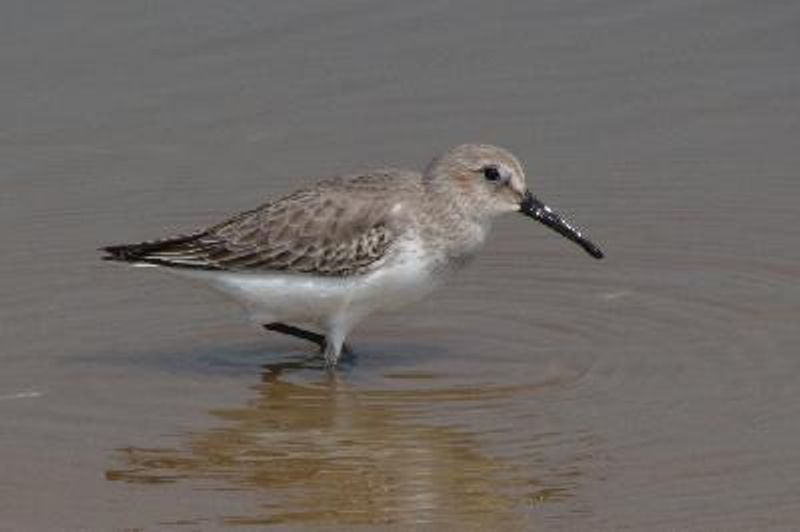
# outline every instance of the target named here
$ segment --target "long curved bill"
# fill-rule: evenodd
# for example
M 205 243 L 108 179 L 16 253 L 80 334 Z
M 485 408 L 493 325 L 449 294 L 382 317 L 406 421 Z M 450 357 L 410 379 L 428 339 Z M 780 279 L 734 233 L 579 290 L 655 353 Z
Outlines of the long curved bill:
M 520 205 L 520 212 L 542 223 L 568 239 L 574 242 L 583 248 L 588 254 L 597 259 L 602 259 L 605 255 L 597 246 L 588 239 L 583 236 L 581 232 L 572 226 L 561 217 L 528 191 L 527 191 Z

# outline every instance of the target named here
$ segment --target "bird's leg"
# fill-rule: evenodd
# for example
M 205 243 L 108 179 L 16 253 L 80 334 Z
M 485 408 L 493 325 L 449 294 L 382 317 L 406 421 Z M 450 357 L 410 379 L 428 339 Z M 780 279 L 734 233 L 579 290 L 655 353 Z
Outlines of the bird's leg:
M 324 335 L 310 331 L 297 327 L 279 322 L 274 322 L 272 323 L 264 324 L 263 327 L 268 330 L 292 336 L 315 343 L 319 347 L 321 351 L 326 351 L 327 345 L 326 337 Z
M 329 338 L 323 351 L 323 355 L 325 359 L 326 366 L 330 368 L 335 367 L 343 351 L 347 349 L 342 339 L 336 341 Z
M 327 353 L 327 347 L 329 343 L 324 335 L 301 328 L 279 322 L 264 324 L 263 327 L 268 330 L 281 333 L 312 342 L 318 346 L 321 352 Z M 342 341 L 339 350 L 339 354 L 336 354 L 333 358 L 337 359 L 342 352 L 346 353 L 351 351 L 349 346 Z M 328 359 L 326 354 L 326 361 Z
M 343 351 L 348 349 L 344 342 L 350 328 L 338 321 L 334 321 L 329 324 L 325 339 L 326 344 L 323 353 L 326 363 L 329 368 L 335 367 Z

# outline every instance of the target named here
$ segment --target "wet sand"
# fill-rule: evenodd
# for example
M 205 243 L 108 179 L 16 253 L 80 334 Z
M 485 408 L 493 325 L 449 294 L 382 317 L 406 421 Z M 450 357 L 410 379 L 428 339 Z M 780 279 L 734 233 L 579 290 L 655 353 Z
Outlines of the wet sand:
M 798 244 L 800 69 L 798 65 L 800 6 L 792 2 L 540 2 L 533 6 L 438 2 L 381 6 L 360 2 L 302 2 L 275 8 L 255 2 L 28 3 L 15 0 L 0 7 L 0 217 L 3 257 L 0 261 L 0 457 L 0 530 L 174 530 L 255 529 L 265 524 L 346 530 L 355 524 L 452 528 L 576 530 L 790 530 L 800 522 L 800 251 Z M 100 263 L 94 248 L 188 230 L 281 195 L 320 176 L 377 165 L 421 168 L 436 152 L 473 139 L 507 146 L 525 161 L 534 192 L 568 215 L 607 251 L 606 261 L 594 262 L 573 245 L 519 216 L 501 221 L 482 257 L 451 284 L 419 306 L 365 322 L 351 338 L 358 355 L 328 376 L 306 345 L 258 330 L 228 301 L 167 275 Z

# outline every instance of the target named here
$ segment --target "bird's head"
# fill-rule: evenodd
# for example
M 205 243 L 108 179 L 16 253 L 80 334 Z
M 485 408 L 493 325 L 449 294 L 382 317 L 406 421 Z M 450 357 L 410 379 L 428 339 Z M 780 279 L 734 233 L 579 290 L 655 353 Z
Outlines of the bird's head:
M 598 259 L 603 257 L 602 251 L 575 228 L 532 194 L 527 185 L 523 167 L 515 156 L 503 148 L 484 144 L 463 144 L 452 149 L 432 161 L 425 172 L 424 178 L 431 187 L 447 191 L 461 209 L 476 219 L 487 220 L 497 215 L 509 212 L 519 212 L 538 221 L 581 246 L 587 253 Z

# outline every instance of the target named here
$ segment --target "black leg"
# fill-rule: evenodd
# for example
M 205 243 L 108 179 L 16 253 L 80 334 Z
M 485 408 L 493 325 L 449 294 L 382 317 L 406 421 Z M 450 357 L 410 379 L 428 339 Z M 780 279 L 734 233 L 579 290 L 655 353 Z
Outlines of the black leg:
M 268 330 L 292 336 L 313 342 L 322 350 L 324 350 L 326 346 L 326 341 L 324 335 L 286 324 L 278 322 L 274 322 L 272 323 L 264 324 L 263 327 Z

